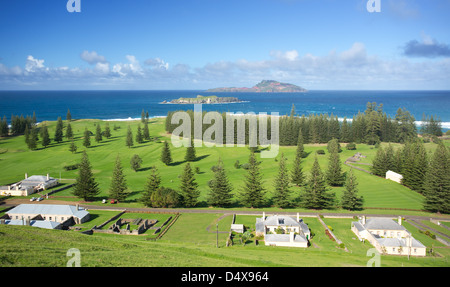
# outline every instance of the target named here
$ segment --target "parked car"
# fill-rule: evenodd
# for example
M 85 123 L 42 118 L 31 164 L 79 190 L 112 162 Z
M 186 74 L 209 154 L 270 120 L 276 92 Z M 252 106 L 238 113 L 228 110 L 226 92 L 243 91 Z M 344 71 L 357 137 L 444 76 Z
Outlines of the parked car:
M 36 197 L 33 197 L 29 200 L 31 201 L 35 201 L 36 199 Z
M 117 202 L 118 201 L 114 199 L 109 202 L 112 204 L 116 204 Z

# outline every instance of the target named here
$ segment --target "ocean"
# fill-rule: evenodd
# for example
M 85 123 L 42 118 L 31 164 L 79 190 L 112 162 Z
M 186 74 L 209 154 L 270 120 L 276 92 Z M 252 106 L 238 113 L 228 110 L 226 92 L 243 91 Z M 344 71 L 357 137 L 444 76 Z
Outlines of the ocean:
M 216 93 L 217 96 L 237 97 L 243 102 L 237 103 L 202 105 L 203 111 L 236 112 L 270 113 L 277 112 L 281 115 L 289 114 L 293 104 L 297 115 L 304 115 L 325 113 L 343 118 L 351 118 L 360 111 L 365 111 L 367 102 L 375 102 L 383 105 L 383 111 L 393 118 L 399 108 L 405 108 L 415 117 L 416 121 L 421 121 L 423 114 L 436 117 L 441 119 L 443 129 L 450 129 L 450 91 L 310 91 L 306 93 Z M 166 116 L 168 111 L 193 109 L 193 105 L 185 104 L 165 104 L 161 102 L 184 97 L 190 97 L 214 95 L 203 91 L 186 90 L 142 91 L 131 91 L 118 90 L 114 91 L 0 91 L 0 117 L 6 116 L 9 121 L 12 114 L 17 115 L 32 115 L 35 111 L 38 122 L 45 121 L 54 121 L 60 116 L 64 119 L 69 108 L 73 119 L 85 119 L 120 120 L 139 119 L 143 109 L 148 112 L 150 117 Z

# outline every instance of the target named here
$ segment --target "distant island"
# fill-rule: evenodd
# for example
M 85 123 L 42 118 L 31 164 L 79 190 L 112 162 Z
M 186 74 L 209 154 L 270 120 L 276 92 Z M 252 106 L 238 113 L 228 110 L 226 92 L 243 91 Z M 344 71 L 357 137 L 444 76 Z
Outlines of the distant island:
M 234 97 L 225 97 L 209 96 L 205 96 L 199 95 L 195 98 L 181 98 L 172 100 L 169 102 L 165 101 L 162 103 L 181 104 L 209 104 L 228 103 L 236 103 L 241 102 L 238 98 Z
M 307 92 L 307 90 L 301 87 L 291 84 L 286 83 L 282 83 L 272 80 L 264 80 L 251 88 L 241 87 L 243 88 L 231 87 L 219 88 L 209 89 L 205 92 L 216 92 L 214 93 L 223 92 L 249 92 L 272 93 L 284 93 L 303 92 Z

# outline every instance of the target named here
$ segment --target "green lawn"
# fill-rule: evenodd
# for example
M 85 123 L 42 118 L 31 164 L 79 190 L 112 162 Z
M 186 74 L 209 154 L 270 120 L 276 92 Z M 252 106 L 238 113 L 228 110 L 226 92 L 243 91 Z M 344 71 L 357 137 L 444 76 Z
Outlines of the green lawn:
M 144 240 L 148 236 L 126 236 L 102 234 L 86 235 L 71 231 L 47 230 L 38 228 L 0 225 L 0 243 L 3 247 L 0 252 L 0 266 L 65 266 L 69 258 L 66 254 L 69 249 L 75 248 L 81 251 L 81 266 L 181 266 L 196 267 L 205 266 L 244 267 L 273 266 L 281 267 L 306 266 L 334 266 L 338 267 L 357 266 L 365 266 L 372 257 L 367 255 L 367 250 L 373 247 L 358 241 L 350 230 L 351 219 L 338 219 L 324 218 L 326 224 L 332 226 L 336 236 L 343 241 L 349 252 L 347 252 L 326 236 L 323 228 L 317 218 L 303 218 L 314 234 L 309 248 L 296 248 L 265 246 L 252 243 L 244 245 L 237 244 L 230 247 L 224 247 L 228 233 L 219 233 L 219 248 L 216 248 L 216 239 L 215 226 L 223 214 L 182 214 L 178 220 L 162 238 L 156 242 Z M 447 249 L 441 248 L 437 252 L 446 257 L 407 258 L 403 256 L 381 255 L 381 266 L 438 266 L 449 267 Z M 228 231 L 232 216 L 225 216 L 219 223 L 219 231 Z M 423 241 L 425 245 L 432 244 L 438 246 L 435 240 L 427 241 L 416 233 L 412 227 L 406 226 L 416 238 Z M 239 222 L 253 222 L 256 216 L 238 216 Z M 207 226 L 213 226 L 213 232 L 207 232 Z
M 130 125 L 135 133 L 139 121 L 127 122 L 109 122 L 112 132 L 112 138 L 104 140 L 98 144 L 91 136 L 92 146 L 87 150 L 94 174 L 99 184 L 101 192 L 97 199 L 96 205 L 104 198 L 108 198 L 108 192 L 111 181 L 112 172 L 116 156 L 120 155 L 129 189 L 129 195 L 122 205 L 130 207 L 143 207 L 139 200 L 149 174 L 149 170 L 153 165 L 158 168 L 161 176 L 163 185 L 169 187 L 177 189 L 180 183 L 178 177 L 182 172 L 186 148 L 171 148 L 173 160 L 173 164 L 167 167 L 159 160 L 163 141 L 171 139 L 164 132 L 164 119 L 152 119 L 149 124 L 151 136 L 156 140 L 134 145 L 131 149 L 125 146 L 125 141 L 127 126 Z M 105 122 L 98 120 L 78 120 L 71 123 L 75 136 L 75 141 L 78 147 L 78 153 L 72 154 L 69 150 L 69 141 L 65 141 L 59 144 L 55 143 L 44 149 L 40 147 L 37 151 L 29 151 L 26 147 L 23 136 L 13 137 L 0 139 L 2 170 L 0 177 L 0 184 L 6 184 L 16 182 L 22 179 L 25 173 L 32 174 L 49 174 L 54 177 L 64 179 L 65 184 L 72 183 L 77 174 L 77 170 L 69 171 L 64 170 L 64 166 L 75 164 L 79 162 L 81 157 L 83 132 L 86 126 L 90 131 L 95 131 L 95 124 L 99 124 L 104 128 Z M 422 209 L 423 196 L 397 183 L 356 170 L 355 171 L 359 184 L 359 191 L 365 200 L 365 207 L 376 208 L 383 208 Z M 216 164 L 219 157 L 223 160 L 229 178 L 234 188 L 234 195 L 238 194 L 242 187 L 245 169 L 235 169 L 234 164 L 238 159 L 242 165 L 248 161 L 249 149 L 245 147 L 203 147 L 196 149 L 199 160 L 191 164 L 200 169 L 200 173 L 196 175 L 196 180 L 199 184 L 201 206 L 205 206 L 205 202 L 209 191 L 207 183 L 212 177 L 211 167 Z M 261 168 L 267 193 L 267 199 L 271 198 L 274 189 L 273 184 L 278 168 L 278 161 L 272 158 L 261 160 Z M 325 149 L 326 155 L 318 155 L 319 165 L 325 172 L 328 161 L 328 153 L 325 145 L 305 145 L 305 151 L 309 154 L 302 162 L 304 173 L 308 173 L 318 149 Z M 340 156 L 342 163 L 356 152 L 360 152 L 368 157 L 361 162 L 370 163 L 376 152 L 374 147 L 358 143 L 356 151 L 349 151 L 344 148 Z M 278 159 L 283 152 L 288 159 L 287 164 L 290 169 L 295 155 L 295 147 L 281 147 Z M 133 154 L 138 154 L 143 160 L 142 168 L 136 172 L 131 169 L 129 162 Z M 66 200 L 71 200 L 71 188 L 54 194 L 55 197 L 62 197 Z M 47 122 L 51 137 L 54 132 L 55 122 Z M 339 199 L 343 191 L 342 187 L 332 188 Z M 292 187 L 293 195 L 298 196 L 300 188 Z M 431 151 L 435 148 L 435 144 L 427 144 L 427 149 Z M 343 165 L 344 172 L 350 170 L 348 166 Z M 369 168 L 369 166 L 357 165 L 364 168 Z M 118 129 L 114 130 L 115 125 Z

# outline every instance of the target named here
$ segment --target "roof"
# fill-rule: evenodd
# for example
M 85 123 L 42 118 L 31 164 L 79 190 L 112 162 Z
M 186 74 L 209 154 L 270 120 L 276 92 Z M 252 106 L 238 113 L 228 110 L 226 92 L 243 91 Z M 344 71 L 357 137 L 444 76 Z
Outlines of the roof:
M 78 218 L 82 218 L 89 214 L 86 210 L 82 209 L 77 209 L 77 207 L 72 205 L 63 205 L 41 204 L 22 204 L 7 212 L 7 214 L 31 214 L 60 215 L 73 216 Z
M 48 176 L 34 175 L 22 180 L 20 184 L 24 186 L 35 186 L 44 183 L 48 183 L 53 182 L 58 180 L 56 179 L 51 177 L 50 176 L 48 180 L 47 177 Z
M 274 226 L 300 226 L 299 222 L 298 222 L 291 217 L 289 216 L 284 216 L 274 215 L 266 218 L 265 223 L 266 227 L 267 225 Z
M 360 222 L 352 222 L 353 226 L 355 226 L 358 231 L 358 232 L 362 232 L 362 231 L 366 230 L 362 225 Z
M 267 242 L 290 242 L 290 234 L 266 234 L 264 240 Z M 299 242 L 297 243 L 303 242 L 307 242 L 306 238 L 303 237 L 303 236 L 296 234 L 294 236 L 294 242 Z
M 406 228 L 393 220 L 389 218 L 370 218 L 366 220 L 366 224 L 364 226 L 366 229 L 371 230 L 406 230 Z
M 391 247 L 407 247 L 406 240 L 405 238 L 378 238 L 377 240 L 382 246 Z M 425 246 L 417 240 L 413 238 L 412 239 L 412 244 L 411 242 L 412 247 L 421 248 L 425 248 Z
M 42 220 L 31 220 L 30 222 L 30 226 L 48 229 L 54 229 L 60 225 L 60 223 L 52 221 Z M 14 225 L 25 225 L 25 222 L 22 220 L 5 220 L 5 224 Z

